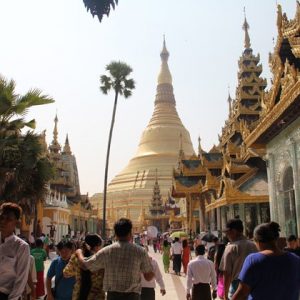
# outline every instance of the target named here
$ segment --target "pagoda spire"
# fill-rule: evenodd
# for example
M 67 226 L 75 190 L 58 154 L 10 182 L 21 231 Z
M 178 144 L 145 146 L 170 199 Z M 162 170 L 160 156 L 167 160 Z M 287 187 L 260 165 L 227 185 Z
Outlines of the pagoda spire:
M 229 117 L 233 116 L 232 115 L 232 99 L 230 93 L 230 91 L 228 91 L 228 100 L 227 98 L 229 109 Z
M 63 150 L 63 154 L 70 154 L 68 155 L 72 154 L 69 142 L 68 133 L 66 136 L 65 144 Z
M 55 125 L 54 123 L 53 138 L 51 145 L 49 147 L 50 152 L 58 154 L 61 149 L 61 147 L 58 141 L 58 120 L 57 113 L 54 120 Z
M 249 27 L 250 28 L 246 18 L 246 11 L 244 6 L 244 20 L 243 27 L 242 27 L 245 32 L 245 34 L 244 45 L 245 49 L 251 49 L 250 37 L 248 31 Z
M 202 151 L 201 141 L 201 138 L 199 134 L 198 139 L 198 157 L 200 158 L 202 154 L 203 149 Z
M 57 127 L 58 121 L 57 113 L 54 120 L 55 124 L 53 132 L 53 141 L 54 143 L 58 143 L 58 131 Z
M 168 63 L 169 53 L 166 47 L 166 44 L 165 37 L 164 35 L 163 42 L 163 48 L 160 54 L 161 60 L 161 69 L 158 78 L 158 85 L 163 84 L 168 84 L 172 85 L 172 77 L 169 68 Z
M 158 171 L 156 168 L 155 173 L 155 181 L 154 185 L 152 198 L 151 205 L 149 210 L 150 210 L 151 215 L 157 216 L 162 214 L 164 211 L 164 210 L 161 193 L 160 192 L 160 188 L 158 182 Z

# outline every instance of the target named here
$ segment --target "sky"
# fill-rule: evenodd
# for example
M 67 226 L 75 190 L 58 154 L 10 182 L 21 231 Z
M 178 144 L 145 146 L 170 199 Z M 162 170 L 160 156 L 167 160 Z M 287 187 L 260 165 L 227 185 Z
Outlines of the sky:
M 0 26 L 1 30 L 0 57 L 0 74 L 9 79 L 13 78 L 17 84 L 17 92 L 23 94 L 32 88 L 38 88 L 55 99 L 55 103 L 34 108 L 27 115 L 28 119 L 35 118 L 37 122 L 36 132 L 40 132 L 46 129 L 48 143 L 52 142 L 55 113 L 58 115 L 59 142 L 63 145 L 68 132 L 71 149 L 76 157 L 82 193 L 92 194 L 103 191 L 104 170 L 107 144 L 114 97 L 113 93 L 104 96 L 99 89 L 99 76 L 105 73 L 105 66 L 114 60 L 124 61 L 133 68 L 132 78 L 136 81 L 136 88 L 129 99 L 119 98 L 110 158 L 109 177 L 111 179 L 126 166 L 135 153 L 143 130 L 147 125 L 153 112 L 157 78 L 160 67 L 160 55 L 164 33 L 169 54 L 169 66 L 173 79 L 173 84 L 178 113 L 189 132 L 195 149 L 197 149 L 197 139 L 200 134 L 203 149 L 207 151 L 218 141 L 218 135 L 228 115 L 228 91 L 234 99 L 237 82 L 238 60 L 243 51 L 244 33 L 242 29 L 244 18 L 244 6 L 250 28 L 249 33 L 254 54 L 260 53 L 263 70 L 262 76 L 270 80 L 271 76 L 268 64 L 268 56 L 273 50 L 277 36 L 275 0 L 185 0 L 119 0 L 119 4 L 109 17 L 104 16 L 102 23 L 87 13 L 82 0 L 0 0 Z M 283 0 L 279 2 L 289 18 L 293 18 L 296 10 L 296 0 Z

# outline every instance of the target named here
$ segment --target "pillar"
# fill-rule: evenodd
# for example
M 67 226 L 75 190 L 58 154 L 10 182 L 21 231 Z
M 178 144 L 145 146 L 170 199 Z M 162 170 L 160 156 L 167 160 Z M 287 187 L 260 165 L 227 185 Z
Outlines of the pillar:
M 293 170 L 294 187 L 295 197 L 296 218 L 297 222 L 296 226 L 298 235 L 299 235 L 300 231 L 300 196 L 299 183 L 300 185 L 298 166 L 297 147 L 296 141 L 292 138 L 289 140 L 290 152 L 292 160 L 291 163 Z
M 232 204 L 231 204 L 227 207 L 229 207 L 229 213 L 230 219 L 233 219 L 234 217 L 234 209 Z
M 242 220 L 244 227 L 245 229 L 245 204 L 243 203 L 239 203 L 239 212 L 240 220 Z
M 269 183 L 268 182 L 269 192 L 269 196 L 270 212 L 271 220 L 279 222 L 278 207 L 278 201 L 276 193 L 276 188 L 275 169 L 275 161 L 273 153 L 269 153 L 267 157 L 267 172 Z
M 218 207 L 216 208 L 217 216 L 217 230 L 221 231 L 222 230 L 221 215 L 220 207 Z
M 261 216 L 260 203 L 256 203 L 256 213 L 257 225 L 262 223 Z

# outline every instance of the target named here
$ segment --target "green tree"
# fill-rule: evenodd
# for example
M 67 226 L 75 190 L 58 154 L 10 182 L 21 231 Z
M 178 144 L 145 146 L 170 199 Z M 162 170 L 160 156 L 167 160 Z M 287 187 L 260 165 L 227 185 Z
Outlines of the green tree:
M 33 89 L 29 91 L 24 95 L 18 95 L 15 90 L 17 84 L 12 80 L 8 81 L 4 78 L 0 76 L 0 201 L 13 201 L 19 203 L 23 208 L 25 215 L 30 216 L 35 213 L 36 203 L 44 197 L 46 185 L 53 175 L 53 169 L 51 164 L 44 152 L 40 140 L 40 136 L 33 132 L 36 123 L 34 119 L 27 121 L 25 117 L 30 108 L 34 106 L 46 104 L 54 102 L 52 98 L 46 95 L 42 95 L 41 91 L 37 89 Z
M 100 89 L 106 95 L 108 91 L 113 90 L 115 94 L 115 98 L 109 134 L 108 145 L 107 149 L 105 170 L 104 183 L 103 208 L 103 220 L 102 233 L 105 237 L 106 233 L 106 209 L 107 189 L 107 185 L 108 171 L 110 151 L 113 130 L 115 121 L 115 117 L 118 99 L 119 94 L 125 98 L 132 96 L 132 91 L 135 87 L 135 83 L 133 79 L 129 79 L 127 78 L 130 74 L 132 72 L 132 68 L 124 62 L 118 62 L 114 61 L 106 66 L 106 70 L 109 74 L 109 76 L 105 75 L 100 76 L 100 80 L 101 84 Z
M 93 17 L 96 15 L 101 23 L 103 16 L 104 15 L 110 16 L 109 15 L 111 8 L 115 9 L 115 7 L 118 3 L 118 0 L 83 0 L 84 4 L 87 9 L 87 11 L 90 11 Z

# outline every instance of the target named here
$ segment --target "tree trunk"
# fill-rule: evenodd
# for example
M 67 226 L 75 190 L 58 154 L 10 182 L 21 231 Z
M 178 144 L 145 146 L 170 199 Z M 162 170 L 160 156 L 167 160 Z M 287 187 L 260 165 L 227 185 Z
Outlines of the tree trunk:
M 107 184 L 108 174 L 109 160 L 111 143 L 113 130 L 115 119 L 116 110 L 117 106 L 118 96 L 118 92 L 119 91 L 115 90 L 115 99 L 114 104 L 112 117 L 109 135 L 108 145 L 107 149 L 106 160 L 105 170 L 104 183 L 103 203 L 103 218 L 102 223 L 103 221 L 102 228 L 102 237 L 105 238 L 106 238 L 106 209 L 107 189 Z

